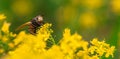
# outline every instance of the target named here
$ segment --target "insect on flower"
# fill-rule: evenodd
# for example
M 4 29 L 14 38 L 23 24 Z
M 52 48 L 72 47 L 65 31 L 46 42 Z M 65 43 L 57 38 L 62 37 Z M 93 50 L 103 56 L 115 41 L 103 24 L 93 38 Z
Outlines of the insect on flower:
M 35 17 L 30 21 L 23 24 L 16 29 L 16 31 L 21 29 L 26 26 L 29 26 L 28 30 L 31 34 L 35 35 L 36 34 L 36 30 L 41 26 L 44 24 L 43 19 L 44 18 L 40 15 L 39 15 Z

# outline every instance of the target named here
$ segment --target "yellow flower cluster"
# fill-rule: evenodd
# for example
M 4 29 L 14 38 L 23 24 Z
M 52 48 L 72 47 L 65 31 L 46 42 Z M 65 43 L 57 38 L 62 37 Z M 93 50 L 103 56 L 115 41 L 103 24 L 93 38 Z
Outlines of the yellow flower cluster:
M 120 3 L 119 5 L 120 0 L 111 0 L 110 4 L 111 4 L 112 11 L 116 13 L 116 14 L 120 14 Z
M 0 20 L 2 20 L 6 18 L 7 17 L 3 14 L 0 14 Z
M 10 23 L 9 23 L 5 21 L 2 26 L 1 28 L 0 26 L 0 56 L 3 54 L 7 53 L 7 52 L 13 48 L 14 48 L 14 43 L 12 42 L 12 38 L 13 38 L 17 35 L 12 33 L 13 32 L 9 32 L 9 29 Z M 0 14 L 0 20 L 3 21 L 3 19 L 7 18 L 6 17 L 4 14 Z M 2 21 L 0 24 L 1 26 Z
M 42 26 L 41 26 L 39 30 L 37 30 L 37 34 L 35 35 L 25 33 L 25 31 L 21 31 L 20 33 L 16 35 L 9 31 L 9 26 L 7 22 L 4 22 L 4 24 L 2 28 L 4 28 L 4 29 L 0 31 L 0 53 L 4 54 L 5 52 L 9 52 L 7 53 L 2 57 L 0 58 L 5 59 L 99 59 L 103 56 L 105 55 L 106 58 L 110 56 L 110 54 L 113 58 L 113 54 L 115 50 L 115 46 L 111 46 L 108 44 L 104 42 L 106 41 L 98 41 L 98 39 L 96 39 L 96 38 L 91 41 L 90 42 L 90 43 L 82 39 L 82 38 L 83 37 L 78 34 L 77 33 L 73 34 L 70 33 L 70 29 L 65 29 L 63 35 L 62 39 L 60 40 L 58 44 L 55 43 L 54 38 L 50 38 L 52 37 L 51 33 L 54 32 L 50 29 L 51 25 L 52 24 L 47 23 Z M 48 44 L 47 41 L 49 40 L 53 43 L 54 43 L 51 47 L 47 48 L 48 47 L 47 44 Z M 3 44 L 6 44 L 8 46 L 7 49 L 3 47 L 6 46 Z

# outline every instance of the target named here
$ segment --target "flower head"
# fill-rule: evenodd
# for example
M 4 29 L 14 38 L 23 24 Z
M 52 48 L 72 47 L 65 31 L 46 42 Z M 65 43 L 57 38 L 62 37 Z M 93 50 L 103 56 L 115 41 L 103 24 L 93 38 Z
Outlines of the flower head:
M 0 20 L 4 20 L 6 17 L 4 14 L 0 14 Z
M 50 40 L 52 36 L 51 33 L 54 32 L 50 29 L 51 25 L 52 24 L 47 23 L 40 27 L 41 28 L 37 30 L 37 34 L 36 35 L 28 34 L 24 31 L 22 31 L 18 34 L 14 34 L 11 32 L 9 32 L 9 28 L 10 24 L 6 22 L 5 22 L 2 28 L 3 33 L 5 33 L 5 35 L 2 35 L 0 39 L 3 39 L 1 40 L 0 41 L 1 42 L 5 44 L 6 44 L 7 48 L 10 48 L 7 50 L 8 52 L 7 57 L 3 59 L 82 59 L 80 58 L 85 59 L 99 59 L 100 57 L 105 55 L 106 58 L 110 56 L 110 54 L 113 58 L 114 49 L 115 51 L 115 46 L 111 46 L 108 44 L 104 42 L 106 41 L 100 41 L 96 38 L 90 41 L 91 44 L 89 44 L 89 42 L 82 39 L 82 36 L 77 33 L 71 34 L 70 29 L 68 29 L 68 28 L 64 30 L 63 36 L 61 40 L 60 39 L 59 44 L 54 44 L 50 47 L 46 45 L 50 43 L 47 43 L 47 41 L 51 41 L 51 40 Z M 6 52 L 6 49 L 5 49 L 3 45 L 1 50 L 1 48 L 0 49 L 0 54 Z M 52 38 L 52 41 L 55 41 L 54 40 L 54 38 Z M 10 39 L 11 36 L 14 39 Z M 51 42 L 53 43 L 54 43 L 54 42 Z M 0 46 L 1 47 L 1 44 Z
M 10 23 L 6 22 L 5 22 L 4 23 L 1 30 L 5 33 L 9 33 L 9 29 Z

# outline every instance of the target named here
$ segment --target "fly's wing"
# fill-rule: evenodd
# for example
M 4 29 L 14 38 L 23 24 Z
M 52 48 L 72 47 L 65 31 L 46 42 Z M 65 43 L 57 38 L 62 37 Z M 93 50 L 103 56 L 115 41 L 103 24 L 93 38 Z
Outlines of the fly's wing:
M 25 23 L 18 27 L 15 31 L 17 31 L 21 29 L 26 26 L 30 25 L 31 23 L 32 22 L 29 22 Z

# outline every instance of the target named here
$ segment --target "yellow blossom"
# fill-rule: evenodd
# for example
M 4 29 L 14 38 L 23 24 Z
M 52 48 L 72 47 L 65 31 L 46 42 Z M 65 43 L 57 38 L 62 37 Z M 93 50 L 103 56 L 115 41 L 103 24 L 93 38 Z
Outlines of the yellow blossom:
M 8 39 L 6 36 L 2 36 L 2 42 L 6 42 Z
M 0 54 L 4 52 L 4 51 L 5 50 L 0 48 Z
M 96 55 L 92 57 L 89 58 L 92 59 L 101 59 Z
M 77 54 L 77 56 L 84 56 L 82 55 L 87 54 L 87 52 L 85 51 L 79 51 Z
M 37 37 L 40 37 L 42 35 L 45 41 L 49 38 L 50 34 L 50 33 L 54 32 L 50 29 L 47 29 L 52 26 L 52 24 L 46 23 L 46 24 L 42 26 L 42 28 L 37 32 L 37 34 L 38 32 Z
M 32 9 L 33 7 L 30 1 L 28 0 L 17 0 L 13 2 L 12 6 L 11 6 L 13 11 L 19 15 L 26 15 L 30 13 L 31 11 L 32 13 Z
M 14 48 L 15 44 L 14 46 L 14 43 L 8 43 L 8 45 L 10 48 Z
M 117 13 L 115 14 L 120 14 L 120 2 L 119 4 L 120 0 L 111 0 L 111 4 L 113 12 Z
M 0 20 L 2 20 L 6 18 L 7 17 L 3 14 L 0 14 Z
M 93 45 L 98 46 L 99 44 L 99 42 L 97 38 L 94 38 L 91 42 Z
M 9 29 L 10 23 L 6 22 L 5 22 L 4 23 L 1 30 L 5 33 L 9 33 Z
M 103 1 L 101 0 L 94 0 L 88 1 L 90 0 L 86 0 L 82 1 L 85 6 L 90 9 L 94 9 L 99 8 L 102 6 Z
M 53 46 L 42 55 L 41 54 L 41 59 L 63 59 L 64 55 L 59 46 L 55 45 Z
M 63 17 L 65 22 L 67 22 L 74 19 L 77 13 L 76 12 L 75 8 L 74 7 L 66 6 L 63 11 Z
M 80 16 L 79 21 L 82 26 L 86 28 L 95 28 L 97 25 L 97 20 L 94 14 L 90 12 L 87 12 L 81 15 Z
M 46 41 L 49 37 L 51 32 L 49 29 L 49 28 L 51 25 L 52 24 L 48 24 L 48 23 L 44 25 L 39 29 L 41 30 L 38 30 L 37 34 L 35 36 L 31 34 L 27 34 L 23 31 L 22 31 L 18 34 L 14 40 L 14 44 L 17 46 L 18 46 L 15 51 L 10 51 L 9 54 L 10 55 L 9 58 L 6 59 L 14 59 L 16 57 L 18 59 L 27 59 L 25 58 L 30 59 L 35 59 L 33 58 L 37 59 L 42 58 L 40 56 L 45 53 L 43 52 L 46 52 L 46 48 L 45 50 L 46 46 Z
M 97 48 L 96 46 L 91 46 L 88 50 L 91 54 L 95 54 L 94 53 Z
M 115 46 L 113 46 L 108 49 L 107 50 L 105 56 L 105 57 L 109 57 L 109 55 L 112 55 L 113 58 L 113 53 L 115 50 Z
M 20 42 L 24 40 L 26 35 L 24 31 L 21 31 L 17 36 L 15 40 L 14 41 L 15 45 L 19 44 Z
M 100 40 L 99 42 L 96 38 L 91 41 L 91 42 L 93 46 L 90 47 L 89 50 L 92 54 L 97 53 L 98 53 L 98 56 L 102 56 L 105 52 L 107 54 L 104 56 L 109 57 L 107 56 L 112 55 L 113 58 L 113 52 L 115 48 L 114 46 L 110 47 L 109 44 L 105 43 L 105 41 L 100 42 Z
M 80 56 L 77 58 L 84 59 L 90 59 L 90 56 L 88 55 L 88 51 L 79 51 L 77 54 L 77 56 Z
M 90 45 L 88 41 L 83 40 L 81 35 L 80 35 L 77 33 L 71 34 L 70 29 L 68 29 L 68 28 L 64 30 L 62 39 L 60 40 L 59 44 L 54 44 L 50 47 L 48 48 L 47 44 L 49 44 L 46 41 L 50 40 L 52 35 L 51 34 L 53 31 L 50 29 L 51 25 L 52 24 L 46 23 L 37 30 L 37 34 L 35 35 L 25 33 L 25 31 L 22 31 L 18 34 L 17 35 L 12 33 L 12 32 L 7 33 L 8 36 L 8 33 L 10 37 L 14 37 L 13 42 L 11 42 L 7 43 L 11 50 L 12 48 L 15 50 L 9 51 L 8 52 L 7 56 L 3 59 L 98 59 L 103 56 L 105 56 L 102 54 L 106 54 L 105 55 L 106 58 L 110 56 L 111 54 L 113 58 L 113 55 L 115 48 L 114 46 L 110 46 L 109 44 L 105 43 L 105 41 L 100 41 L 96 38 L 95 38 L 89 42 L 92 43 Z M 8 39 L 9 37 L 5 35 L 1 36 L 7 38 L 6 42 L 7 41 L 10 39 Z M 0 48 L 0 53 L 2 53 L 5 51 L 1 49 Z M 53 39 L 54 41 L 54 38 Z
M 17 34 L 12 34 L 14 33 L 10 32 L 10 36 L 13 37 L 17 36 L 15 35 Z
M 60 47 L 61 45 L 61 50 L 62 48 L 64 52 L 67 53 L 69 52 L 70 54 L 74 52 L 72 51 L 76 49 L 76 48 L 82 46 L 78 43 L 82 43 L 81 42 L 82 37 L 77 34 L 72 35 L 70 34 L 70 30 L 69 29 L 65 29 L 65 31 L 63 35 L 63 39 L 61 39 L 60 43 L 61 43 Z

